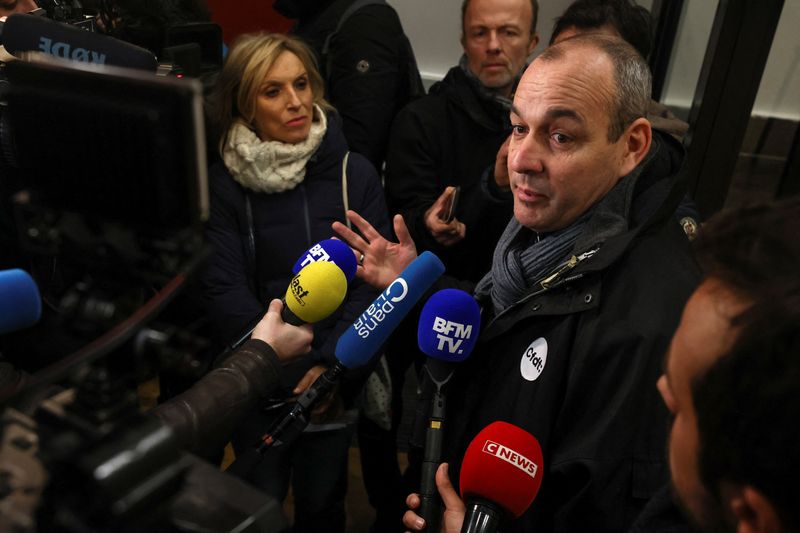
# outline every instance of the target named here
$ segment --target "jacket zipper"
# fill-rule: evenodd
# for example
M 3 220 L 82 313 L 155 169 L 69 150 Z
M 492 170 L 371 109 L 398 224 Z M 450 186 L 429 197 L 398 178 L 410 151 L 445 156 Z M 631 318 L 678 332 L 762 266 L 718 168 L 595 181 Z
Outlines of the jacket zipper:
M 303 209 L 305 224 L 307 244 L 307 247 L 310 248 L 312 244 L 311 237 L 311 227 L 310 212 L 308 202 L 307 193 L 305 189 L 305 184 L 301 182 L 300 187 L 301 191 L 303 200 Z

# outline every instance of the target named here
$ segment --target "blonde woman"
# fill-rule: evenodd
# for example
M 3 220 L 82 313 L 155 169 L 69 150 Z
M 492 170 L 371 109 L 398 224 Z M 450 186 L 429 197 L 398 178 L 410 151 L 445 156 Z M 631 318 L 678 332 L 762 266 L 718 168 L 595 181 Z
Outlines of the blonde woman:
M 323 84 L 308 48 L 296 38 L 275 34 L 244 35 L 233 46 L 219 78 L 214 100 L 222 161 L 212 166 L 210 176 L 212 207 L 207 234 L 215 250 L 204 280 L 215 337 L 222 343 L 230 343 L 262 314 L 271 298 L 282 297 L 292 276 L 291 269 L 299 255 L 315 243 L 332 236 L 331 224 L 335 219 L 344 222 L 343 162 L 348 152 L 337 115 L 323 97 Z M 350 431 L 341 415 L 309 427 L 293 445 L 271 450 L 248 479 L 267 493 L 283 500 L 291 476 L 295 501 L 295 531 L 344 531 L 344 504 Z M 375 297 L 374 290 L 355 280 L 339 313 L 314 327 L 313 354 L 283 367 L 284 391 L 278 400 L 288 402 L 307 387 L 332 362 L 335 344 L 340 334 Z M 359 154 L 349 153 L 346 166 L 346 195 L 350 208 L 358 210 L 387 234 L 389 223 L 379 179 L 372 165 Z M 274 402 L 255 411 L 240 427 L 232 442 L 239 453 L 251 447 L 283 409 Z M 344 396 L 358 387 L 344 385 L 340 392 Z

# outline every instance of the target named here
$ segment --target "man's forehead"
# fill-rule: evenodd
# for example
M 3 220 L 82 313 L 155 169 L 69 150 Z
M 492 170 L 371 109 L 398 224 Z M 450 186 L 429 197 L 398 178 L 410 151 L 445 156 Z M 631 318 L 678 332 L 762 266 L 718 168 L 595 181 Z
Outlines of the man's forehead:
M 529 28 L 532 15 L 531 0 L 471 0 L 467 8 L 465 19 L 465 25 L 472 26 L 490 23 L 503 23 L 508 25 L 523 26 L 527 25 Z
M 538 60 L 533 62 L 524 73 L 517 89 L 511 111 L 521 118 L 534 118 L 530 115 L 535 111 L 537 116 L 548 119 L 567 118 L 584 121 L 586 116 L 600 111 L 603 115 L 607 115 L 606 111 L 614 100 L 614 87 L 611 74 L 602 63 L 571 62 L 568 55 L 552 61 L 543 62 Z
M 744 310 L 748 304 L 723 283 L 712 278 L 704 281 L 692 295 L 686 305 L 679 325 L 673 338 L 666 362 L 668 376 L 677 372 L 671 370 L 681 367 L 690 379 L 702 374 L 706 371 L 721 357 L 730 350 L 734 343 L 737 332 L 731 321 Z

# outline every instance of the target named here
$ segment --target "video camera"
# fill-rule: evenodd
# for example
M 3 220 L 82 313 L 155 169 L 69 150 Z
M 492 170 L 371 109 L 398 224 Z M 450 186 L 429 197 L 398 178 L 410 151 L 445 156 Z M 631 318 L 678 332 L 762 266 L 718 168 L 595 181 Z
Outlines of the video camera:
M 66 287 L 49 305 L 81 317 L 75 338 L 86 339 L 74 349 L 59 344 L 50 363 L 25 377 L 13 391 L 0 385 L 0 530 L 32 531 L 191 531 L 203 521 L 208 531 L 278 531 L 284 524 L 278 504 L 214 467 L 180 452 L 170 430 L 155 419 L 139 415 L 135 389 L 143 333 L 184 286 L 207 252 L 201 230 L 209 210 L 201 84 L 196 80 L 180 80 L 138 70 L 64 60 L 41 54 L 21 54 L 21 59 L 4 65 L 8 84 L 6 121 L 14 126 L 14 136 L 6 139 L 14 150 L 16 184 L 7 187 L 8 172 L 0 172 L 0 190 L 12 189 L 18 241 L 32 264 L 43 263 L 57 270 Z M 23 362 L 28 354 L 4 350 L 3 354 L 11 363 Z M 54 294 L 38 278 L 43 294 Z

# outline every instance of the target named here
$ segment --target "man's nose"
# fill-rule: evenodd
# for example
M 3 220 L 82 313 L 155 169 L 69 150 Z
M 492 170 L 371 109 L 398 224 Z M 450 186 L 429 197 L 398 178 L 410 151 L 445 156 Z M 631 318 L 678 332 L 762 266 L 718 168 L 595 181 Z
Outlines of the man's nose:
M 487 50 L 492 53 L 499 53 L 502 48 L 502 44 L 499 37 L 499 33 L 495 30 L 491 30 L 488 35 Z
M 510 144 L 509 151 L 508 166 L 510 172 L 521 174 L 539 174 L 543 172 L 544 168 L 544 163 L 542 157 L 542 149 L 538 144 L 533 134 L 530 133 L 520 139 L 512 139 Z

